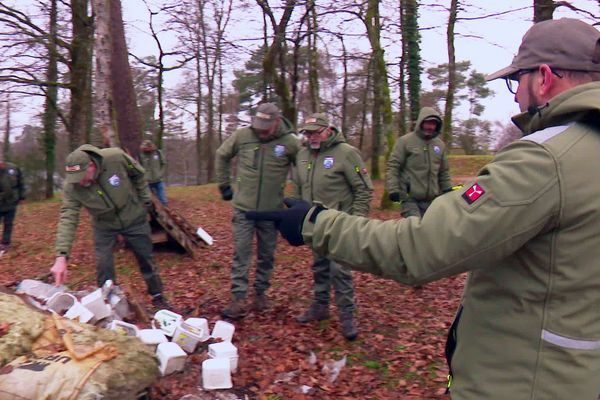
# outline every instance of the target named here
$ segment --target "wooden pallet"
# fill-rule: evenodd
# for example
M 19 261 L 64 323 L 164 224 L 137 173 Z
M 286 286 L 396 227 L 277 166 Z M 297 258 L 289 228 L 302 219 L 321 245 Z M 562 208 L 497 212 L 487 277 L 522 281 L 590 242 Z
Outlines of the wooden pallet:
M 153 243 L 165 243 L 171 241 L 175 241 L 195 259 L 199 257 L 201 248 L 204 243 L 196 233 L 197 228 L 192 225 L 182 216 L 175 210 L 164 206 L 154 195 L 152 196 L 153 208 L 151 213 L 152 217 L 150 223 L 152 227 L 152 237 Z

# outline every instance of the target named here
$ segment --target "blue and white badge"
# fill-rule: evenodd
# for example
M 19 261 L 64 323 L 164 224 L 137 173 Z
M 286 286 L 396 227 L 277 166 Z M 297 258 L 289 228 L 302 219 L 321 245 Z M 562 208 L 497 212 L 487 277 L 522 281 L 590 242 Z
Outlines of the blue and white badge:
M 109 184 L 113 186 L 113 187 L 117 187 L 120 186 L 120 178 L 115 174 L 116 175 L 112 175 L 108 180 Z
M 9 168 L 7 171 L 9 175 L 13 176 L 16 175 L 17 172 L 15 168 Z
M 153 155 L 153 159 L 155 160 L 159 160 L 160 157 L 159 157 L 158 153 L 156 153 Z
M 436 154 L 440 154 L 441 153 L 441 149 L 438 145 L 434 145 L 433 149 Z
M 274 152 L 277 157 L 280 157 L 284 155 L 285 153 L 285 145 L 277 144 L 274 149 Z
M 334 163 L 334 157 L 328 156 L 326 157 L 325 157 L 323 162 L 324 168 L 329 169 L 330 169 L 333 167 Z

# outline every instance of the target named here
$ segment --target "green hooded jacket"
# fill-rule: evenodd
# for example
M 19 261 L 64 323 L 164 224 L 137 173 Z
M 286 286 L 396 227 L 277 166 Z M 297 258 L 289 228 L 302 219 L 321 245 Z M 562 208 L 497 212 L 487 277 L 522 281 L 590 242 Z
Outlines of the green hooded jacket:
M 329 208 L 346 212 L 350 214 L 364 216 L 368 214 L 373 192 L 373 187 L 365 165 L 357 149 L 346 143 L 342 134 L 333 128 L 332 136 L 321 144 L 321 149 L 313 150 L 306 145 L 298 152 L 294 172 L 294 190 L 293 197 L 301 199 L 311 203 L 318 202 Z
M 0 212 L 3 212 L 15 209 L 20 201 L 25 199 L 25 189 L 22 174 L 19 168 L 14 164 L 6 162 L 4 168 L 0 168 Z
M 277 132 L 267 140 L 261 140 L 249 126 L 238 129 L 220 145 L 216 153 L 216 169 L 217 181 L 220 187 L 231 186 L 231 163 L 233 158 L 237 158 L 235 177 L 233 206 L 243 211 L 277 209 L 283 207 L 283 194 L 290 166 L 294 164 L 296 155 L 300 146 L 299 140 L 293 133 L 292 127 L 286 119 L 281 118 L 281 123 Z
M 65 184 L 63 188 L 63 198 L 57 232 L 55 249 L 57 255 L 69 255 L 79 221 L 80 211 L 82 207 L 86 208 L 91 217 L 93 226 L 99 229 L 108 230 L 120 230 L 135 225 L 144 223 L 147 219 L 147 212 L 145 206 L 151 204 L 150 192 L 144 176 L 145 171 L 136 161 L 120 149 L 116 148 L 101 149 L 91 145 L 82 145 L 79 149 L 88 153 L 97 166 L 95 181 L 88 187 L 84 187 L 78 184 Z
M 161 150 L 157 149 L 150 152 L 139 151 L 140 164 L 141 164 L 145 171 L 145 177 L 148 183 L 156 183 L 162 181 L 164 174 L 164 170 L 165 162 L 164 157 Z
M 419 284 L 469 271 L 454 334 L 456 345 L 451 365 L 454 378 L 451 392 L 453 400 L 504 400 L 563 399 L 596 400 L 600 391 L 600 186 L 596 182 L 600 164 L 600 81 L 578 86 L 556 96 L 532 115 L 524 112 L 513 119 L 526 136 L 508 145 L 464 187 L 435 199 L 422 220 L 416 218 L 382 221 L 350 216 L 333 210 L 322 211 L 314 224 L 310 222 L 310 213 L 304 221 L 303 234 L 307 243 L 324 256 L 349 266 L 408 284 Z
M 401 201 L 410 198 L 421 201 L 431 201 L 443 192 L 451 190 L 452 186 L 449 171 L 449 167 L 445 144 L 439 137 L 442 126 L 442 121 L 438 112 L 430 107 L 422 107 L 415 125 L 415 130 L 403 136 L 399 137 L 395 144 L 387 164 L 386 175 L 386 187 L 389 193 L 399 193 Z M 435 118 L 438 122 L 436 131 L 431 138 L 427 138 L 421 128 L 421 125 L 426 118 Z

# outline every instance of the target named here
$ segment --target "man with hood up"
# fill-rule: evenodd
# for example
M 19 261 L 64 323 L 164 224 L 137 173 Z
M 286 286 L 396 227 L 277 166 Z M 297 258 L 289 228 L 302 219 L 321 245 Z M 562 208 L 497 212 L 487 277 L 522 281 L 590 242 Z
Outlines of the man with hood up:
M 56 260 L 51 270 L 57 286 L 67 280 L 67 262 L 79 222 L 81 208 L 86 208 L 91 217 L 94 239 L 98 287 L 103 285 L 107 280 L 117 281 L 114 265 L 113 251 L 118 234 L 122 235 L 134 253 L 154 306 L 158 308 L 168 308 L 169 305 L 163 295 L 163 286 L 152 253 L 152 242 L 147 210 L 151 205 L 150 192 L 144 176 L 145 171 L 137 162 L 122 150 L 117 148 L 106 148 L 102 149 L 86 143 L 68 155 L 65 162 L 66 177 L 63 189 L 63 197 L 56 237 Z
M 368 214 L 373 191 L 372 184 L 364 163 L 357 149 L 346 143 L 342 134 L 338 129 L 330 124 L 326 114 L 316 113 L 307 118 L 303 128 L 306 144 L 297 154 L 297 166 L 294 171 L 294 198 L 303 200 L 312 204 L 316 203 L 354 215 L 364 216 Z M 337 263 L 313 252 L 314 301 L 304 313 L 296 318 L 298 322 L 305 323 L 312 321 L 329 319 L 330 288 L 333 287 L 343 335 L 347 340 L 354 340 L 358 334 L 354 316 L 355 309 L 353 284 L 351 271 Z
M 433 200 L 442 193 L 452 190 L 445 144 L 439 137 L 442 126 L 442 121 L 438 112 L 430 107 L 423 107 L 420 111 L 414 131 L 398 138 L 388 161 L 386 172 L 386 188 L 389 194 L 389 199 L 394 202 L 401 202 L 401 213 L 403 217 L 416 216 L 421 218 Z
M 272 103 L 262 103 L 257 108 L 250 126 L 238 129 L 221 144 L 216 153 L 216 169 L 218 186 L 223 200 L 228 201 L 232 200 L 233 210 L 233 220 L 234 252 L 231 275 L 231 303 L 221 312 L 224 317 L 232 319 L 243 318 L 246 314 L 245 300 L 248 288 L 248 272 L 252 254 L 252 240 L 255 233 L 257 237 L 257 260 L 252 309 L 257 312 L 263 312 L 269 307 L 265 293 L 270 286 L 270 277 L 272 273 L 277 237 L 277 231 L 272 221 L 250 221 L 245 218 L 245 211 L 283 208 L 283 195 L 287 177 L 291 166 L 295 163 L 295 157 L 300 145 L 290 123 L 282 115 L 278 107 Z M 231 164 L 234 157 L 236 161 L 235 184 L 231 180 Z

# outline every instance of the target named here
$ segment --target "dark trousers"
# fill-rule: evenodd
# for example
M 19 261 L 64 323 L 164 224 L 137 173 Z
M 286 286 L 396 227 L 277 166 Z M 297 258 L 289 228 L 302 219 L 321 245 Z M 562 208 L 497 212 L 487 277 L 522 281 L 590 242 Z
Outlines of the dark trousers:
M 239 298 L 245 298 L 248 288 L 248 274 L 252 256 L 252 246 L 254 233 L 256 234 L 257 242 L 257 255 L 256 272 L 254 285 L 255 293 L 261 296 L 270 286 L 270 279 L 273 269 L 274 255 L 277 242 L 277 230 L 273 221 L 256 221 L 246 219 L 244 212 L 234 208 L 232 221 L 234 242 L 234 254 L 231 275 L 231 292 L 234 297 Z
M 116 277 L 113 252 L 118 234 L 122 235 L 133 252 L 137 260 L 140 271 L 146 283 L 149 295 L 156 295 L 162 293 L 163 286 L 159 275 L 158 268 L 153 259 L 151 233 L 149 224 L 145 221 L 144 223 L 117 230 L 104 230 L 94 227 L 93 231 L 94 235 L 96 260 L 97 280 L 98 286 L 102 286 L 109 279 L 116 283 Z
M 15 218 L 16 214 L 16 207 L 6 211 L 0 211 L 0 222 L 4 221 L 3 222 L 3 227 L 2 244 L 9 245 L 11 242 L 11 238 L 13 226 L 13 222 Z
M 412 216 L 416 216 L 422 218 L 427 209 L 431 205 L 432 201 L 428 201 L 418 200 L 410 198 L 401 202 L 401 214 L 405 219 Z
M 314 283 L 314 289 L 315 303 L 325 305 L 329 304 L 331 286 L 333 287 L 335 296 L 335 301 L 340 315 L 348 314 L 352 315 L 355 309 L 354 300 L 354 292 L 352 274 L 351 270 L 333 261 L 323 257 L 313 251 L 313 263 L 312 267 Z

